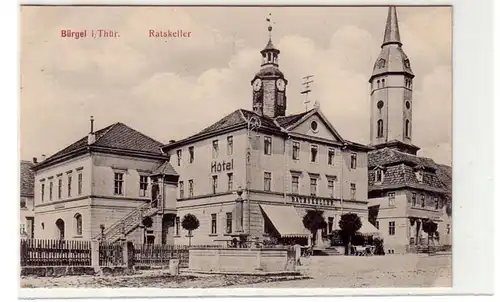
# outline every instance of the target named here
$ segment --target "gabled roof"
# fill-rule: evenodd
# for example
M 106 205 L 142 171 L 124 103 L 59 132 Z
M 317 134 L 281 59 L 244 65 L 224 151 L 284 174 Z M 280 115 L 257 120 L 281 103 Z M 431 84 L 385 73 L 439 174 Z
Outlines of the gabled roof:
M 275 120 L 278 124 L 282 128 L 286 129 L 293 125 L 299 121 L 305 116 L 315 109 L 311 109 L 311 110 L 296 114 L 294 114 L 286 116 L 281 116 L 276 118 Z
M 153 170 L 151 175 L 173 175 L 177 176 L 178 174 L 172 166 L 168 161 L 165 161 L 159 166 Z
M 213 124 L 197 133 L 184 139 L 174 142 L 164 146 L 164 148 L 169 149 L 182 144 L 217 135 L 217 133 L 223 132 L 227 130 L 234 130 L 242 128 L 246 128 L 249 120 L 253 117 L 258 117 L 261 122 L 261 127 L 277 131 L 281 131 L 281 129 L 275 124 L 274 120 L 270 118 L 265 116 L 261 116 L 252 111 L 247 110 L 243 109 L 237 109 Z
M 286 120 L 288 126 L 286 128 L 282 126 L 284 128 L 289 131 L 290 131 L 297 127 L 305 121 L 315 114 L 317 114 L 331 132 L 340 142 L 344 142 L 344 140 L 329 121 L 319 108 L 319 106 L 308 111 L 303 113 L 290 116 L 290 118 Z M 277 122 L 279 122 L 277 117 Z
M 375 181 L 375 174 L 373 170 L 369 172 L 368 181 L 369 191 L 386 190 L 392 190 L 402 188 L 409 188 L 425 190 L 438 193 L 447 194 L 447 187 L 442 183 L 437 174 L 431 173 L 427 173 L 423 175 L 422 181 L 418 181 L 413 168 L 404 163 L 396 165 L 388 166 L 384 172 L 384 176 L 381 183 Z
M 31 162 L 27 161 L 21 161 L 20 164 L 20 195 L 23 197 L 33 197 L 34 195 L 34 172 L 31 168 L 35 165 Z
M 118 122 L 95 132 L 95 142 L 89 145 L 88 142 L 88 136 L 86 136 L 51 156 L 42 162 L 36 165 L 35 168 L 47 165 L 56 160 L 70 155 L 78 151 L 82 151 L 89 147 L 96 148 L 102 148 L 114 150 L 131 151 L 154 156 L 165 156 L 161 151 L 162 143 L 159 142 L 139 132 L 120 122 Z
M 372 151 L 368 153 L 368 169 L 372 168 L 378 165 L 383 166 L 395 165 L 399 164 L 404 163 L 412 167 L 421 166 L 428 169 L 435 170 L 437 169 L 437 165 L 432 159 L 413 155 L 389 148 L 385 148 Z

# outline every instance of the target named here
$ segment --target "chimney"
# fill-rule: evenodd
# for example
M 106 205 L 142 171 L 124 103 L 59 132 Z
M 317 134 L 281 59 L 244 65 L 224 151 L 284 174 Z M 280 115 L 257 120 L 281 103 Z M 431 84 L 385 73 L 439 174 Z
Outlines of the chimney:
M 46 157 L 46 155 L 44 154 L 41 155 L 42 161 L 45 161 Z
M 169 140 L 170 145 L 171 144 L 176 142 L 176 140 Z
M 33 157 L 33 163 L 35 164 L 39 163 L 38 162 L 36 157 Z
M 94 124 L 94 118 L 92 115 L 90 118 L 90 131 L 88 135 L 88 143 L 89 145 L 94 143 L 95 141 Z

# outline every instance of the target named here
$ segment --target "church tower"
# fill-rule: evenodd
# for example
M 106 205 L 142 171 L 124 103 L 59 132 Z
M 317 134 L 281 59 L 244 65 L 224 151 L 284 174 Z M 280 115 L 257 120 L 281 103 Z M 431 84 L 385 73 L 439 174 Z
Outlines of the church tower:
M 374 65 L 372 75 L 369 82 L 371 86 L 371 124 L 370 131 L 371 145 L 377 149 L 387 147 L 415 155 L 420 148 L 412 144 L 412 113 L 413 105 L 412 96 L 414 75 L 411 68 L 410 61 L 402 48 L 402 44 L 399 31 L 396 8 L 392 6 L 389 9 L 385 29 L 384 37 L 380 53 Z
M 286 87 L 288 83 L 283 74 L 279 69 L 278 60 L 280 52 L 272 43 L 272 30 L 271 21 L 268 17 L 269 27 L 268 25 L 269 40 L 265 48 L 261 51 L 262 59 L 261 69 L 254 77 L 251 82 L 253 93 L 253 111 L 260 115 L 263 115 L 271 118 L 275 118 L 279 116 L 284 116 L 286 112 Z

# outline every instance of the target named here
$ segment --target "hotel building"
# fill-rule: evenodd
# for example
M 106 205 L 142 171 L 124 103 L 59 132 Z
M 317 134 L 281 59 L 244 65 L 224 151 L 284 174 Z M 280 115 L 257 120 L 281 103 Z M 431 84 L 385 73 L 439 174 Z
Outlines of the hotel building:
M 192 233 L 191 243 L 196 244 L 211 244 L 218 241 L 231 240 L 233 236 L 242 234 L 263 240 L 273 237 L 278 240 L 301 240 L 306 242 L 310 232 L 303 227 L 302 219 L 308 209 L 322 210 L 328 225 L 325 231 L 329 233 L 338 227 L 338 222 L 342 213 L 352 212 L 359 215 L 365 225 L 369 227 L 367 207 L 368 187 L 367 153 L 371 148 L 348 140 L 342 137 L 318 107 L 300 113 L 287 115 L 287 80 L 278 63 L 280 52 L 273 44 L 270 36 L 267 46 L 261 51 L 262 61 L 261 68 L 252 79 L 249 86 L 253 94 L 251 111 L 243 109 L 236 110 L 212 125 L 189 137 L 163 146 L 162 151 L 170 156 L 172 165 L 179 174 L 175 235 L 177 244 L 185 244 L 189 242 L 188 233 L 180 225 L 184 215 L 191 213 L 199 219 L 200 227 Z M 243 191 L 241 208 L 236 205 L 238 187 Z

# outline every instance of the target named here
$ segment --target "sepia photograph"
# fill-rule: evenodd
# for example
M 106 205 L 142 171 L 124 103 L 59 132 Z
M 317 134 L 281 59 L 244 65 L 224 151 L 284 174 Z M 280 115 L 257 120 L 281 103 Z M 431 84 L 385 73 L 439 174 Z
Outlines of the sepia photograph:
M 449 6 L 122 6 L 21 5 L 20 10 L 20 207 L 19 258 L 20 288 L 452 288 L 452 40 L 453 8 Z

